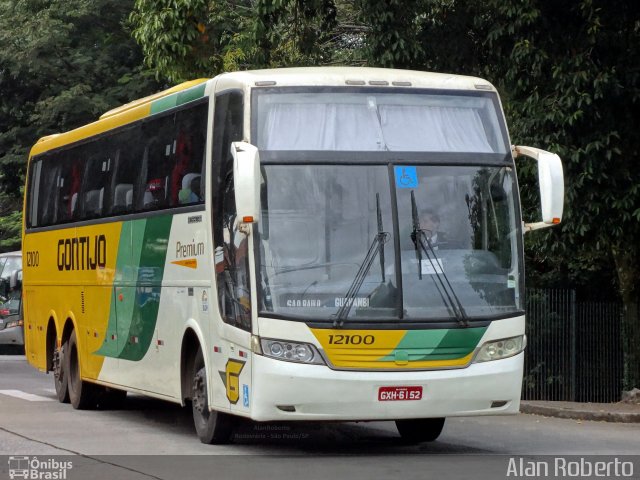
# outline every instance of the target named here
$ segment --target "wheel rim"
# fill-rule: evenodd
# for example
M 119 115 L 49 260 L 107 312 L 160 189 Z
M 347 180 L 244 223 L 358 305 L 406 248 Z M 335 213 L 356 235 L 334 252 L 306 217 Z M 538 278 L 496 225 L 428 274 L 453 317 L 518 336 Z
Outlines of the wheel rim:
M 62 365 L 62 361 L 64 353 L 64 346 L 60 347 L 62 348 L 54 350 L 53 363 L 53 368 L 55 381 L 60 385 L 64 381 Z

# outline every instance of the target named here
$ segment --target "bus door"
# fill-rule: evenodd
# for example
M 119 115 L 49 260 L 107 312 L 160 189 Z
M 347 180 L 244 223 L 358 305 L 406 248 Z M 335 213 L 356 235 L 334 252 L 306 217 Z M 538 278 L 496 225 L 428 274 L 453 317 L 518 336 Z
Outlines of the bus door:
M 210 396 L 212 405 L 245 413 L 249 413 L 251 398 L 251 339 L 252 317 L 250 258 L 252 251 L 250 237 L 238 229 L 239 221 L 236 210 L 231 142 L 242 140 L 243 118 L 243 96 L 241 92 L 233 90 L 216 95 L 213 134 L 213 208 L 212 221 L 215 250 L 214 254 L 217 303 L 220 321 L 215 324 L 212 333 L 214 345 L 211 366 Z

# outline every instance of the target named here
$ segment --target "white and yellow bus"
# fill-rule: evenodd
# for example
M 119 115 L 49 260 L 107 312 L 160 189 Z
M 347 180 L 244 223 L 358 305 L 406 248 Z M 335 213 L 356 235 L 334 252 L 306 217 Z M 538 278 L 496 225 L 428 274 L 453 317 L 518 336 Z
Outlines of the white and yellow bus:
M 522 233 L 561 222 L 563 203 L 562 167 L 558 156 L 528 147 L 511 147 L 498 94 L 493 86 L 480 78 L 396 70 L 353 68 L 307 68 L 227 73 L 211 79 L 193 81 L 108 112 L 93 124 L 39 140 L 30 153 L 24 213 L 24 296 L 26 352 L 30 364 L 43 371 L 53 371 L 59 400 L 82 409 L 115 403 L 130 391 L 192 406 L 195 428 L 202 442 L 217 443 L 231 439 L 235 417 L 259 421 L 300 420 L 395 420 L 401 436 L 412 441 L 436 440 L 447 416 L 515 414 L 519 409 L 525 342 Z M 522 224 L 514 156 L 530 156 L 539 162 L 542 219 L 536 223 Z

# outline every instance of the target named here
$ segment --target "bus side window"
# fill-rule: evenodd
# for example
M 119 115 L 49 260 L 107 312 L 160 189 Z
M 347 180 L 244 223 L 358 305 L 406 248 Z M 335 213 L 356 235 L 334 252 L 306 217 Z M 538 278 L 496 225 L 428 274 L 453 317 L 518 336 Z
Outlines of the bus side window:
M 107 188 L 108 186 L 114 162 L 113 156 L 105 140 L 103 140 L 89 147 L 82 147 L 78 153 L 86 159 L 86 167 L 84 174 L 82 193 L 82 202 L 79 215 L 81 219 L 90 219 L 102 217 L 104 212 L 104 206 L 108 201 L 110 193 Z
M 29 182 L 27 196 L 27 206 L 25 214 L 25 218 L 27 227 L 36 227 L 40 226 L 38 221 L 39 203 L 40 198 L 39 196 L 42 168 L 42 159 L 32 160 L 32 161 L 29 167 Z
M 48 155 L 44 155 L 41 161 L 39 185 L 34 184 L 33 188 L 39 190 L 33 194 L 33 201 L 31 207 L 35 212 L 31 215 L 36 217 L 36 222 L 31 224 L 38 227 L 52 225 L 54 216 L 55 202 L 51 200 L 54 198 L 56 191 L 56 183 L 57 179 L 56 175 L 57 169 L 56 160 L 56 156 Z M 38 201 L 34 201 L 37 197 Z
M 53 183 L 53 194 L 50 198 L 53 200 L 49 214 L 49 224 L 59 224 L 68 222 L 73 219 L 75 214 L 81 185 L 82 175 L 82 161 L 75 156 L 73 151 L 60 153 L 55 154 L 51 160 Z
M 108 212 L 112 215 L 119 215 L 133 212 L 136 199 L 140 190 L 140 172 L 142 157 L 142 151 L 139 140 L 140 126 L 136 126 L 120 132 L 113 136 L 109 140 L 114 152 L 113 159 L 113 171 L 110 189 L 111 193 Z
M 171 174 L 171 206 L 204 203 L 204 161 L 206 141 L 206 132 L 208 105 L 204 103 L 179 112 L 176 117 L 176 143 L 175 160 Z
M 251 312 L 248 249 L 248 238 L 236 230 L 237 221 L 233 175 L 233 159 L 230 152 L 231 142 L 242 140 L 243 110 L 243 98 L 240 92 L 233 91 L 216 96 L 213 136 L 213 200 L 214 210 L 213 214 L 215 253 L 215 265 L 219 307 L 223 321 L 245 330 L 251 331 Z
M 161 118 L 152 120 L 144 124 L 142 128 L 142 136 L 145 147 L 142 161 L 143 165 L 142 169 L 144 182 L 144 191 L 142 197 L 142 210 L 152 210 L 165 208 L 169 206 L 170 192 L 170 177 L 174 159 L 176 144 L 174 137 L 174 115 L 169 115 Z

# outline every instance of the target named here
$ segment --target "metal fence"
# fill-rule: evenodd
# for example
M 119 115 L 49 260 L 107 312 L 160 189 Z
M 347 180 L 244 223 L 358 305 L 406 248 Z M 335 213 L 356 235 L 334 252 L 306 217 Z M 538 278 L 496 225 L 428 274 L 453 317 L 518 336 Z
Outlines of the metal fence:
M 622 304 L 615 302 L 590 302 L 576 301 L 575 290 L 527 289 L 527 322 L 526 331 L 528 343 L 525 353 L 525 371 L 523 385 L 523 399 L 589 402 L 619 402 L 622 389 L 623 365 L 621 326 Z

